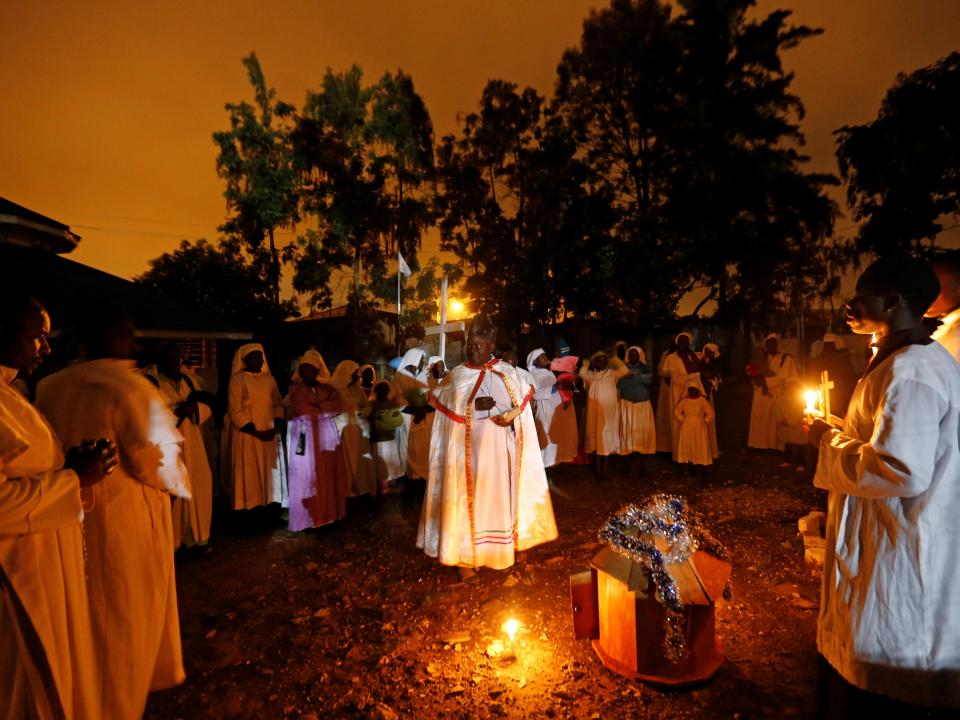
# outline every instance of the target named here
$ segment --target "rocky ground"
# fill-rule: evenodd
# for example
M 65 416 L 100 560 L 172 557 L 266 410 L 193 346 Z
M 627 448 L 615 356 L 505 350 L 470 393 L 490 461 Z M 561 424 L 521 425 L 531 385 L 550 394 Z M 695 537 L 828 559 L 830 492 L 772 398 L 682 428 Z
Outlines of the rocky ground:
M 439 566 L 413 547 L 420 504 L 416 490 L 403 499 L 402 518 L 386 517 L 374 506 L 358 500 L 344 522 L 316 531 L 293 534 L 284 529 L 239 527 L 235 517 L 219 522 L 210 553 L 179 557 L 177 571 L 183 646 L 188 675 L 185 685 L 152 696 L 145 717 L 161 719 L 248 718 L 499 718 L 754 718 L 808 717 L 814 693 L 815 633 L 820 573 L 805 564 L 796 519 L 826 502 L 824 496 L 794 470 L 780 470 L 778 456 L 743 450 L 750 387 L 723 387 L 719 411 L 723 455 L 704 481 L 682 478 L 671 463 L 658 458 L 645 481 L 621 473 L 597 485 L 585 467 L 564 467 L 556 474 L 554 504 L 560 539 L 530 551 L 524 562 L 507 571 L 481 571 L 476 584 L 461 584 L 453 570 Z M 663 690 L 624 679 L 603 667 L 588 642 L 573 639 L 569 589 L 569 574 L 586 567 L 599 548 L 596 533 L 610 514 L 657 491 L 683 495 L 727 549 L 733 562 L 732 598 L 716 606 L 717 634 L 727 658 L 718 674 L 706 685 L 688 690 Z M 505 638 L 500 626 L 510 616 L 521 621 L 515 661 L 506 663 L 488 653 L 491 643 Z

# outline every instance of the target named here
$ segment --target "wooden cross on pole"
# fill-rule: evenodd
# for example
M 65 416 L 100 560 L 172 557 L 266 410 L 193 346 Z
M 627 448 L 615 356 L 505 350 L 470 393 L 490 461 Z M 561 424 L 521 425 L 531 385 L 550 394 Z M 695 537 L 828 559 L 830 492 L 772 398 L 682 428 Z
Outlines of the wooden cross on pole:
M 830 390 L 835 387 L 834 382 L 830 380 L 828 371 L 824 370 L 821 374 L 819 389 L 822 400 L 822 409 L 824 416 L 824 420 L 834 426 L 843 426 L 843 419 L 831 414 L 830 395 Z

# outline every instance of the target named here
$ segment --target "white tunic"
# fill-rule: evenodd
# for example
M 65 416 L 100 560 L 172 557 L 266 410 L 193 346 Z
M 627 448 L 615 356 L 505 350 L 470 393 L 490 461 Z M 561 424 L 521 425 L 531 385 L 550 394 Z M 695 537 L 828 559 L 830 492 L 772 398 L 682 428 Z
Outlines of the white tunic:
M 662 374 L 669 378 L 669 388 L 671 423 L 670 429 L 671 435 L 671 450 L 674 460 L 680 462 L 678 458 L 678 451 L 680 423 L 676 416 L 676 410 L 681 400 L 685 397 L 687 388 L 691 383 L 703 393 L 704 389 L 701 382 L 699 372 L 689 373 L 683 360 L 676 351 L 667 356 L 663 363 Z
M 189 478 L 192 499 L 174 498 L 172 508 L 172 518 L 175 548 L 183 544 L 190 546 L 205 543 L 209 540 L 213 501 L 213 488 L 212 475 L 201 427 L 213 415 L 210 406 L 199 402 L 197 418 L 185 418 L 179 422 L 178 428 L 184 438 L 182 454 Z M 187 401 L 194 390 L 202 390 L 202 383 L 195 376 L 189 375 L 189 381 L 182 379 L 174 381 L 161 374 L 154 365 L 144 370 L 144 374 L 152 378 L 171 410 L 181 403 Z
M 940 319 L 942 323 L 932 335 L 932 338 L 944 346 L 957 361 L 960 362 L 960 307 Z
M 230 480 L 234 510 L 248 509 L 276 502 L 286 505 L 288 495 L 285 462 L 280 447 L 280 435 L 267 442 L 245 432 L 241 432 L 240 428 L 252 422 L 257 430 L 272 430 L 276 419 L 284 417 L 284 406 L 276 382 L 268 370 L 256 374 L 243 370 L 231 376 L 228 391 L 228 410 L 224 430 L 225 445 L 222 457 L 222 465 Z
M 677 462 L 704 465 L 712 464 L 713 456 L 710 445 L 709 434 L 709 427 L 714 421 L 713 409 L 709 401 L 702 395 L 694 399 L 685 396 L 679 403 L 675 412 L 676 418 L 680 424 L 678 440 Z
M 778 437 L 777 429 L 778 425 L 775 402 L 783 391 L 786 380 L 799 375 L 795 361 L 790 355 L 779 353 L 767 357 L 767 365 L 773 375 L 765 378 L 769 394 L 764 394 L 761 387 L 754 387 L 747 446 L 758 449 L 783 449 L 784 445 Z
M 558 448 L 555 435 L 551 431 L 557 408 L 561 405 L 562 401 L 560 394 L 556 389 L 556 377 L 553 372 L 547 369 L 534 367 L 530 372 L 533 382 L 535 392 L 533 402 L 536 410 L 535 415 L 535 420 L 541 427 L 547 439 L 547 445 L 541 449 L 544 467 L 549 468 L 561 462 L 568 462 L 570 458 L 558 459 Z M 574 455 L 577 450 L 574 446 Z
M 16 371 L 0 366 L 0 718 L 10 720 L 28 717 L 48 718 L 60 715 L 81 720 L 102 718 L 88 607 L 83 554 L 81 495 L 75 472 L 61 469 L 64 457 L 58 440 L 44 418 L 10 385 Z
M 960 543 L 960 464 L 960 366 L 939 343 L 904 347 L 887 358 L 855 386 L 842 431 L 828 431 L 821 440 L 815 485 L 829 490 L 826 552 L 817 639 L 820 652 L 846 680 L 861 688 L 912 703 L 960 708 L 960 566 L 956 557 Z
M 534 391 L 509 364 L 493 360 L 482 366 L 462 365 L 454 368 L 435 393 L 436 414 L 430 456 L 430 469 L 416 545 L 445 565 L 485 566 L 501 570 L 514 564 L 515 553 L 558 537 L 532 413 L 528 405 Z M 505 428 L 490 420 L 490 412 L 474 410 L 475 397 L 492 397 L 498 406 L 494 413 L 516 406 L 524 410 Z
M 605 456 L 619 453 L 621 448 L 619 425 L 619 398 L 618 381 L 630 373 L 627 367 L 622 366 L 617 368 L 609 367 L 599 371 L 581 367 L 580 375 L 587 391 L 587 412 L 585 442 L 586 451 Z
M 83 492 L 92 499 L 84 521 L 87 553 L 88 583 L 97 666 L 101 671 L 103 718 L 123 720 L 141 717 L 148 692 L 174 686 L 184 680 L 174 573 L 170 496 L 189 497 L 188 478 L 179 454 L 183 438 L 176 428 L 174 417 L 157 391 L 135 368 L 133 361 L 102 359 L 74 364 L 40 382 L 36 401 L 66 446 L 78 445 L 84 438 L 107 438 L 116 441 L 121 464 L 102 482 Z

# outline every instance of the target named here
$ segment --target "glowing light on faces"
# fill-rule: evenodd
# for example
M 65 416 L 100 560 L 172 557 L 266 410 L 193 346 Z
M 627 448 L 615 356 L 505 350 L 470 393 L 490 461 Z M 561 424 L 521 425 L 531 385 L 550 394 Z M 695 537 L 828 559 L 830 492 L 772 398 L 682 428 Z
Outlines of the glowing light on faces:
M 510 642 L 514 641 L 515 637 L 521 626 L 521 622 L 514 618 L 511 618 L 502 624 L 502 631 L 507 635 Z

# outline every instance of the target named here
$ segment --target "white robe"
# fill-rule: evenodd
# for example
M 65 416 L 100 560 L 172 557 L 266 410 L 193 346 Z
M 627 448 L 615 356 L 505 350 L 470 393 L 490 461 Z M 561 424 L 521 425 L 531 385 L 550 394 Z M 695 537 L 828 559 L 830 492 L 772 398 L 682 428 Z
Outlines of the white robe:
M 431 427 L 423 422 L 413 425 L 413 415 L 403 412 L 403 425 L 397 429 L 395 437 L 398 455 L 405 472 L 412 477 L 424 478 L 428 470 Z M 402 408 L 410 404 L 411 391 L 426 394 L 428 387 L 425 377 L 415 377 L 401 367 L 392 380 L 392 389 L 390 397 Z
M 228 390 L 228 408 L 224 430 L 225 447 L 222 456 L 222 466 L 228 475 L 234 510 L 249 509 L 277 502 L 286 507 L 288 503 L 286 468 L 284 453 L 280 452 L 280 435 L 269 441 L 263 441 L 239 429 L 251 421 L 258 431 L 274 429 L 275 420 L 284 418 L 285 414 L 282 398 L 276 383 L 268 370 L 256 374 L 241 370 L 231 377 Z
M 960 543 L 960 446 L 960 368 L 943 346 L 935 343 L 904 347 L 887 358 L 855 386 L 842 431 L 828 431 L 821 440 L 815 485 L 829 490 L 825 561 L 817 640 L 819 651 L 846 680 L 861 688 L 912 703 L 960 708 L 960 573 L 957 556 Z
M 932 338 L 944 346 L 957 361 L 960 362 L 960 307 L 945 316 L 941 320 L 941 324 L 932 335 Z
M 212 414 L 211 408 L 203 403 L 198 403 L 197 423 L 193 418 L 184 418 L 177 427 L 184 438 L 182 453 L 183 461 L 188 473 L 192 499 L 174 498 L 172 506 L 172 519 L 175 548 L 185 545 L 203 544 L 209 541 L 213 502 L 213 480 L 201 426 L 209 420 Z M 192 391 L 204 389 L 197 376 L 189 375 L 190 383 L 182 379 L 175 382 L 160 373 L 154 365 L 144 370 L 144 374 L 152 377 L 171 410 L 182 402 L 187 401 Z
M 417 546 L 443 564 L 502 569 L 515 563 L 515 553 L 557 538 L 557 530 L 531 408 L 527 407 L 534 391 L 508 363 L 493 360 L 482 366 L 461 365 L 453 369 L 435 393 L 434 404 L 437 409 L 430 455 L 430 470 L 418 532 Z M 493 396 L 499 410 L 520 407 L 524 408 L 509 427 L 500 427 L 474 407 L 476 397 Z
M 586 451 L 606 456 L 620 453 L 621 445 L 620 439 L 619 396 L 618 381 L 630 373 L 628 367 L 622 366 L 617 368 L 608 367 L 600 371 L 593 370 L 585 367 L 580 369 L 580 376 L 584 383 L 587 395 L 585 447 Z
M 695 399 L 684 397 L 678 404 L 675 412 L 675 416 L 680 425 L 678 436 L 677 462 L 701 465 L 711 465 L 713 458 L 709 437 L 709 427 L 714 421 L 713 409 L 709 401 L 702 395 Z
M 61 715 L 78 720 L 96 720 L 102 717 L 85 579 L 81 523 L 83 516 L 78 478 L 73 471 L 62 469 L 64 459 L 59 441 L 45 420 L 10 383 L 16 371 L 0 366 L 0 718 L 11 720 L 27 717 L 49 718 Z
M 544 467 L 548 468 L 562 462 L 569 462 L 576 454 L 576 437 L 574 441 L 573 454 L 568 457 L 570 449 L 566 448 L 562 459 L 558 457 L 558 447 L 556 434 L 552 432 L 553 422 L 557 415 L 556 411 L 562 405 L 562 398 L 556 388 L 556 377 L 553 372 L 546 368 L 535 368 L 529 371 L 534 381 L 535 392 L 533 402 L 536 410 L 535 415 L 535 420 L 540 426 L 547 439 L 547 444 L 541 451 Z
M 676 416 L 676 410 L 680 402 L 686 395 L 687 387 L 691 384 L 699 389 L 703 395 L 704 391 L 699 372 L 689 373 L 682 359 L 676 351 L 665 357 L 661 374 L 669 378 L 670 415 L 671 419 L 670 431 L 672 456 L 675 461 L 682 462 L 678 458 L 680 423 Z
M 188 477 L 179 453 L 183 439 L 175 426 L 175 419 L 157 390 L 136 370 L 133 361 L 102 359 L 75 364 L 41 381 L 36 401 L 66 446 L 78 445 L 83 439 L 104 437 L 116 441 L 121 462 L 110 476 L 83 493 L 88 509 L 84 520 L 89 594 L 97 665 L 101 672 L 103 717 L 118 720 L 140 718 L 149 692 L 178 685 L 184 678 L 174 572 L 170 496 L 189 497 Z
M 773 375 L 765 378 L 769 395 L 764 394 L 760 387 L 754 386 L 747 446 L 758 449 L 783 449 L 784 445 L 777 435 L 778 422 L 775 403 L 783 391 L 787 379 L 799 376 L 796 364 L 792 356 L 779 353 L 767 357 L 767 365 Z

